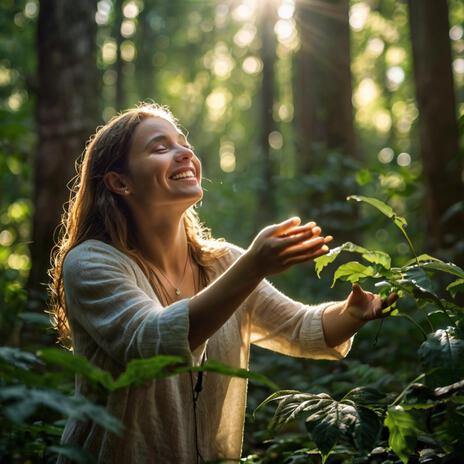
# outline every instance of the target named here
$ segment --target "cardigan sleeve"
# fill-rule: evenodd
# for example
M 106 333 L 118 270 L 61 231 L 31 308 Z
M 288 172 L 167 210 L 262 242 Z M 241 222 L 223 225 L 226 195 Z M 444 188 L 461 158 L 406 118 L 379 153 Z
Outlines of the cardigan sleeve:
M 250 338 L 250 342 L 267 349 L 291 356 L 318 359 L 340 359 L 346 356 L 351 348 L 353 337 L 338 346 L 332 348 L 326 344 L 322 324 L 322 314 L 328 307 L 341 302 L 326 302 L 321 304 L 307 305 L 290 298 L 278 290 L 268 280 L 263 280 L 245 301 L 245 308 L 246 320 L 245 329 Z M 231 245 L 230 250 L 233 260 L 237 259 L 243 252 L 241 248 Z
M 184 299 L 165 307 L 151 297 L 138 286 L 135 274 L 129 263 L 115 251 L 102 246 L 83 245 L 71 250 L 65 258 L 63 269 L 64 285 L 68 317 L 78 322 L 100 348 L 119 363 L 124 364 L 132 359 L 149 357 L 160 354 L 183 356 L 191 364 L 192 358 L 188 340 L 189 326 L 188 299 Z

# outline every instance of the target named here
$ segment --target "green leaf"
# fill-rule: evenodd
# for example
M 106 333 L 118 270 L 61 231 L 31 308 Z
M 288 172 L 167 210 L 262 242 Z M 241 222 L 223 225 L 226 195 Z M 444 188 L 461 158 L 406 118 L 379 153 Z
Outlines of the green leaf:
M 149 380 L 168 377 L 168 376 L 178 374 L 181 367 L 185 367 L 186 363 L 185 359 L 180 356 L 159 355 L 150 358 L 136 359 L 129 362 L 126 369 L 114 382 L 111 388 L 112 390 L 126 388 L 132 385 L 139 385 Z
M 352 195 L 347 197 L 348 200 L 352 200 L 369 204 L 377 209 L 390 219 L 396 217 L 403 225 L 407 225 L 406 219 L 400 216 L 398 216 L 390 206 L 378 199 L 370 197 L 356 195 Z
M 321 256 L 315 259 L 314 260 L 315 266 L 315 270 L 318 278 L 320 278 L 320 274 L 324 267 L 325 267 L 334 261 L 343 249 L 342 250 L 342 246 L 341 246 L 330 250 L 327 254 Z
M 246 369 L 230 367 L 218 361 L 214 360 L 209 360 L 202 366 L 195 367 L 188 369 L 194 371 L 201 371 L 212 372 L 224 375 L 246 379 L 250 379 L 267 386 L 275 391 L 278 388 L 276 384 L 271 381 L 265 376 L 261 374 L 252 372 Z
M 94 384 L 100 384 L 109 390 L 113 390 L 113 379 L 109 372 L 103 370 L 95 366 L 84 357 L 62 349 L 52 348 L 46 348 L 37 352 L 37 356 L 48 363 L 60 366 L 63 370 L 77 374 L 82 376 Z
M 411 454 L 415 451 L 415 449 L 417 438 L 417 428 L 413 417 L 400 406 L 393 406 L 388 408 L 384 423 L 389 430 L 389 445 L 394 452 L 396 453 L 403 463 L 407 463 Z
M 348 392 L 342 400 L 350 400 L 358 404 L 365 405 L 378 405 L 384 402 L 386 398 L 384 394 L 380 392 L 376 389 L 371 387 L 356 387 Z
M 365 266 L 358 262 L 354 261 L 343 264 L 339 267 L 334 274 L 334 278 L 331 287 L 333 287 L 336 281 L 339 279 L 345 280 L 354 283 L 359 281 L 365 278 L 374 276 L 376 272 L 374 268 L 370 266 Z
M 434 290 L 432 282 L 421 266 L 412 266 L 404 268 L 403 279 L 399 282 L 403 285 L 411 285 L 422 292 L 430 293 L 436 298 L 438 298 Z
M 277 389 L 276 385 L 263 375 L 239 368 L 232 367 L 215 360 L 209 360 L 202 366 L 187 366 L 184 358 L 177 356 L 156 356 L 151 358 L 134 360 L 129 363 L 126 370 L 113 384 L 112 389 L 128 388 L 127 387 L 134 384 L 138 385 L 148 380 L 159 378 L 163 378 L 182 373 L 203 371 L 216 373 L 229 376 L 242 378 L 256 381 L 273 389 Z
M 318 394 L 304 393 L 292 390 L 284 390 L 272 395 L 259 405 L 257 409 L 270 402 L 277 400 L 278 404 L 275 413 L 270 425 L 271 428 L 276 428 L 302 415 L 306 416 L 305 420 L 308 431 L 325 459 L 342 437 L 351 437 L 359 450 L 370 450 L 374 447 L 382 429 L 382 424 L 376 413 L 368 407 L 353 402 L 345 398 L 338 402 L 325 393 Z M 356 394 L 361 397 L 361 390 Z M 364 395 L 368 396 L 367 390 Z
M 464 270 L 458 266 L 452 263 L 448 263 L 441 261 L 434 261 L 422 264 L 421 267 L 425 269 L 443 272 L 454 275 L 460 278 L 460 279 L 464 279 Z
M 60 445 L 58 446 L 49 446 L 48 451 L 61 455 L 74 462 L 85 464 L 94 464 L 98 461 L 88 452 L 78 447 L 70 445 Z
M 446 314 L 441 310 L 437 310 L 431 312 L 427 314 L 427 316 L 430 322 L 435 330 L 440 329 L 445 329 L 450 325 L 450 321 Z
M 75 396 L 69 397 L 54 390 L 41 388 L 28 388 L 22 385 L 18 385 L 0 388 L 0 400 L 6 404 L 3 407 L 3 411 L 10 420 L 16 423 L 21 423 L 33 414 L 39 406 L 44 406 L 57 412 L 65 416 L 80 420 L 90 420 L 104 428 L 115 433 L 120 434 L 123 429 L 121 422 L 108 413 L 106 409 L 92 403 L 80 396 Z
M 323 455 L 327 455 L 338 441 L 348 426 L 353 426 L 357 416 L 356 410 L 352 404 L 339 403 L 333 399 L 319 402 L 312 409 L 315 411 L 305 419 L 306 426 L 314 441 Z
M 363 247 L 350 242 L 346 242 L 340 246 L 330 250 L 328 253 L 319 257 L 314 260 L 315 264 L 315 269 L 318 277 L 320 277 L 320 273 L 324 267 L 333 262 L 342 251 L 357 253 L 361 254 L 363 258 L 372 263 L 381 265 L 383 267 L 387 270 L 389 270 L 391 266 L 391 258 L 387 253 L 377 250 L 369 250 Z
M 464 279 L 458 279 L 450 283 L 446 288 L 446 290 L 450 292 L 450 293 L 453 297 L 454 298 L 458 292 L 464 292 Z
M 426 254 L 421 254 L 416 258 L 412 259 L 405 263 L 404 267 L 419 263 L 431 261 L 440 261 L 440 260 L 430 255 Z
M 418 353 L 421 361 L 424 367 L 428 372 L 426 377 L 428 386 L 435 387 L 451 384 L 458 381 L 464 377 L 464 367 L 463 363 L 464 355 L 464 340 L 458 338 L 456 329 L 450 326 L 446 329 L 440 329 L 429 335 L 426 340 L 420 347 Z
M 406 239 L 409 246 L 415 257 L 416 253 L 412 244 L 411 240 L 406 232 L 405 227 L 407 227 L 407 222 L 405 218 L 401 216 L 397 215 L 391 207 L 385 203 L 375 198 L 355 195 L 352 195 L 346 198 L 349 200 L 353 200 L 366 203 L 374 207 L 378 210 L 383 214 L 392 220 L 395 225 L 400 229 Z
M 251 379 L 263 384 L 273 389 L 278 387 L 264 376 L 244 369 L 231 367 L 214 360 L 209 360 L 202 366 L 188 366 L 185 359 L 180 356 L 159 355 L 149 358 L 131 360 L 128 364 L 125 371 L 114 381 L 110 373 L 96 367 L 84 357 L 61 349 L 49 348 L 38 352 L 39 357 L 48 363 L 57 365 L 66 371 L 81 375 L 94 384 L 100 384 L 108 390 L 113 391 L 126 388 L 132 385 L 139 385 L 150 380 L 164 378 L 186 372 L 208 371 L 230 376 Z
M 27 370 L 36 365 L 43 364 L 38 358 L 31 353 L 21 350 L 17 348 L 2 346 L 0 349 L 0 361 L 7 362 L 5 363 L 11 364 L 21 369 Z
M 47 315 L 39 313 L 31 312 L 23 312 L 18 315 L 20 319 L 27 323 L 46 327 L 50 327 L 51 323 L 50 324 L 50 319 Z
M 360 405 L 355 406 L 357 417 L 354 423 L 354 441 L 358 450 L 368 453 L 375 447 L 381 433 L 383 426 L 381 419 L 374 411 L 367 407 Z

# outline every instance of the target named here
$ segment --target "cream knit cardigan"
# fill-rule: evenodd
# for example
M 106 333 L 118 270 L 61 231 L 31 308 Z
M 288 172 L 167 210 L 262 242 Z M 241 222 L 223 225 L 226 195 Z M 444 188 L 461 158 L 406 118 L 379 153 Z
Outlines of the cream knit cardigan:
M 188 335 L 189 329 L 188 298 L 163 308 L 140 267 L 131 258 L 110 245 L 98 240 L 87 240 L 70 251 L 64 262 L 64 283 L 66 300 L 75 353 L 83 355 L 98 367 L 108 370 L 115 376 L 124 371 L 126 363 L 132 359 L 149 357 L 159 354 L 181 355 L 194 364 L 198 364 L 205 348 L 205 343 L 192 353 L 189 348 Z M 125 429 L 121 438 L 90 422 L 68 420 L 61 443 L 76 445 L 90 452 L 99 463 L 115 464 L 176 463 L 194 464 L 196 460 L 191 384 L 189 374 L 182 374 L 109 394 L 106 401 L 106 409 L 123 422 Z M 207 342 L 207 357 L 234 367 L 248 368 L 250 343 L 291 356 L 321 359 L 340 359 L 349 352 L 352 340 L 332 349 L 325 344 L 321 323 L 322 311 L 333 303 L 309 306 L 287 298 L 264 279 L 230 318 Z M 207 372 L 197 406 L 199 450 L 205 460 L 239 461 L 241 453 L 248 381 Z M 228 243 L 229 253 L 217 260 L 209 271 L 210 282 L 224 272 L 244 250 Z M 75 392 L 86 395 L 86 383 L 78 377 Z M 59 463 L 67 462 L 61 457 Z

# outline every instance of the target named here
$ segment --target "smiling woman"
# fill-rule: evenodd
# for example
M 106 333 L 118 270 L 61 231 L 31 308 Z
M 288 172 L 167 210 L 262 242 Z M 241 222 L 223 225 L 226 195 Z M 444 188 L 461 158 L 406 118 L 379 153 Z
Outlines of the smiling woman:
M 393 300 L 383 303 L 378 296 L 355 287 L 345 301 L 310 306 L 287 298 L 263 278 L 327 253 L 331 236 L 324 237 L 314 221 L 301 225 L 298 217 L 262 229 L 246 251 L 224 241 L 215 240 L 201 224 L 192 206 L 202 198 L 201 163 L 169 110 L 158 105 L 142 105 L 119 115 L 97 131 L 86 148 L 67 211 L 63 218 L 62 233 L 53 255 L 51 298 L 56 327 L 62 342 L 70 342 L 74 352 L 85 356 L 97 366 L 118 375 L 130 360 L 163 354 L 182 355 L 189 364 L 201 364 L 208 357 L 235 367 L 247 368 L 251 343 L 292 356 L 338 359 L 349 351 L 353 334 L 368 320 L 382 316 L 382 308 Z M 183 374 L 110 393 L 106 399 L 106 408 L 125 425 L 125 434 L 121 437 L 110 434 L 91 421 L 85 422 L 69 419 L 61 441 L 86 449 L 101 463 L 193 463 L 205 460 L 240 460 L 246 400 L 246 380 L 210 374 L 205 380 L 201 394 L 196 395 L 193 375 Z M 85 394 L 88 386 L 79 376 L 76 380 L 76 393 Z

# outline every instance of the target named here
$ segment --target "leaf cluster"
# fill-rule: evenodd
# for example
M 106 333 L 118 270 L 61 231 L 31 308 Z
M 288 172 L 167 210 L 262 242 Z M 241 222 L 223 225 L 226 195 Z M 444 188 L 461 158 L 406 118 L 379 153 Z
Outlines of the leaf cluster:
M 348 455 L 357 462 L 375 462 L 399 459 L 403 462 L 451 462 L 462 453 L 462 442 L 464 426 L 464 334 L 464 309 L 456 299 L 464 289 L 464 270 L 452 263 L 443 261 L 426 254 L 417 255 L 412 242 L 406 231 L 406 219 L 396 214 L 390 206 L 374 198 L 354 196 L 348 198 L 371 205 L 390 219 L 401 232 L 414 257 L 403 266 L 394 267 L 390 256 L 382 251 L 368 249 L 350 242 L 345 243 L 316 260 L 317 275 L 343 252 L 358 254 L 366 262 L 352 261 L 341 265 L 334 272 L 332 287 L 338 280 L 374 283 L 384 298 L 391 292 L 396 292 L 402 296 L 391 315 L 395 317 L 403 317 L 413 323 L 423 336 L 423 341 L 417 352 L 418 375 L 398 393 L 392 396 L 371 387 L 355 387 L 338 400 L 325 393 L 314 394 L 287 390 L 276 392 L 263 401 L 258 409 L 272 403 L 277 403 L 269 428 L 274 431 L 293 421 L 302 418 L 312 443 L 304 451 L 321 453 L 323 462 L 336 455 L 343 460 Z M 413 307 L 424 313 L 424 323 L 420 324 L 408 313 L 408 306 L 401 303 L 407 299 L 413 302 Z

